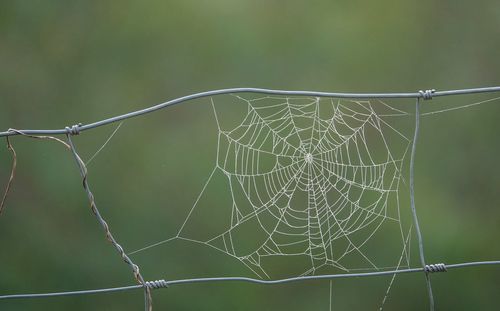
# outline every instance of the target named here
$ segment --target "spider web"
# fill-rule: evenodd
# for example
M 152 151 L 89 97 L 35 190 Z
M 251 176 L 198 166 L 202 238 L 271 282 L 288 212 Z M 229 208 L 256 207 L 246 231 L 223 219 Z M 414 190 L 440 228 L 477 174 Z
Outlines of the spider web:
M 273 278 L 280 258 L 293 267 L 295 276 L 326 273 L 330 269 L 340 272 L 400 267 L 403 261 L 409 267 L 409 230 L 403 228 L 399 203 L 399 186 L 403 179 L 401 173 L 410 140 L 384 119 L 409 115 L 380 101 L 373 105 L 368 101 L 358 101 L 317 98 L 268 96 L 252 99 L 232 95 L 232 102 L 246 106 L 242 119 L 227 127 L 215 101 L 211 100 L 218 131 L 216 163 L 213 170 L 175 237 L 149 246 L 136 252 L 177 239 L 198 243 L 214 248 L 240 261 L 261 278 Z M 212 233 L 197 234 L 197 218 L 206 223 L 207 219 L 196 214 L 200 209 L 209 208 L 203 201 L 217 174 L 226 181 L 218 184 L 214 191 L 229 194 L 224 220 L 218 220 Z M 392 266 L 382 267 L 379 259 L 369 254 L 370 240 L 387 238 L 386 232 L 377 237 L 383 227 L 398 233 L 400 242 L 395 251 L 397 260 Z

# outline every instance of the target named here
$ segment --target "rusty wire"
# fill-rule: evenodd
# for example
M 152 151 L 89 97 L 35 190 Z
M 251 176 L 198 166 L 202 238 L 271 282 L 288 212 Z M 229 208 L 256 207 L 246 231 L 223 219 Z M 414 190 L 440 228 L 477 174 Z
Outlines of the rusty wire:
M 36 139 L 51 140 L 62 144 L 70 151 L 76 162 L 82 177 L 82 184 L 88 198 L 92 212 L 99 222 L 105 233 L 107 239 L 114 247 L 117 250 L 124 262 L 128 264 L 131 269 L 136 280 L 144 289 L 145 301 L 145 311 L 152 311 L 152 303 L 151 288 L 141 275 L 139 267 L 128 257 L 123 248 L 115 239 L 110 230 L 109 226 L 100 213 L 95 202 L 95 198 L 90 189 L 88 181 L 88 172 L 85 163 L 78 154 L 71 138 L 72 135 L 78 135 L 79 133 L 78 129 L 79 125 L 76 125 L 71 127 L 67 127 L 67 142 L 52 136 L 27 134 L 16 129 L 9 129 L 9 131 L 27 137 Z M 17 155 L 9 139 L 9 136 L 6 136 L 8 150 L 13 154 L 13 162 L 10 177 L 5 190 L 3 198 L 0 205 L 0 215 L 4 208 L 6 199 L 14 179 L 17 165 Z
M 71 138 L 73 134 L 78 136 L 78 132 L 68 130 L 67 137 L 68 144 L 79 169 L 82 179 L 82 184 L 87 196 L 90 206 L 92 212 L 98 221 L 105 233 L 107 239 L 113 246 L 116 249 L 123 260 L 131 269 L 136 280 L 144 288 L 145 302 L 145 311 L 152 311 L 152 301 L 151 290 L 149 286 L 145 286 L 146 282 L 140 272 L 139 268 L 129 257 L 125 252 L 123 248 L 116 240 L 110 230 L 108 223 L 105 221 L 96 205 L 95 198 L 90 188 L 88 180 L 88 171 L 85 163 L 78 154 Z
M 15 176 L 17 164 L 17 155 L 15 150 L 12 145 L 8 136 L 6 137 L 7 147 L 10 152 L 11 152 L 12 156 L 12 160 L 11 171 L 9 179 L 5 188 L 4 194 L 0 203 L 0 215 L 1 215 L 4 209 L 5 204 Z

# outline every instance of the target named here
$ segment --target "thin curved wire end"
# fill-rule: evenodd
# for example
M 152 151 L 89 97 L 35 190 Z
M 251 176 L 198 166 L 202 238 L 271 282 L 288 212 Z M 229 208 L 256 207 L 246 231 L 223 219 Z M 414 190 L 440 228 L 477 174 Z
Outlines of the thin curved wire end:
M 12 158 L 11 173 L 5 189 L 4 194 L 0 203 L 0 215 L 1 215 L 4 209 L 6 201 L 14 180 L 16 171 L 17 163 L 17 154 L 10 141 L 9 136 L 6 137 L 7 145 L 7 149 L 11 152 Z

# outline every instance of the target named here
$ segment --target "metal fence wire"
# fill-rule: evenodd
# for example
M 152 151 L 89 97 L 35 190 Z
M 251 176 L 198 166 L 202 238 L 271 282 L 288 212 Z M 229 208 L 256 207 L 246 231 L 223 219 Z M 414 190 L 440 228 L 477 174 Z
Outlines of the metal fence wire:
M 420 107 L 422 103 L 435 97 L 463 95 L 467 94 L 500 92 L 500 87 L 486 87 L 480 88 L 440 91 L 432 89 L 423 91 L 404 93 L 339 93 L 304 91 L 290 91 L 255 88 L 236 88 L 216 90 L 198 93 L 178 98 L 144 109 L 117 116 L 89 124 L 78 124 L 60 129 L 47 130 L 31 129 L 10 129 L 0 133 L 0 137 L 6 137 L 7 147 L 12 155 L 12 169 L 0 206 L 0 215 L 2 214 L 15 174 L 17 162 L 17 156 L 9 138 L 16 135 L 39 139 L 53 140 L 65 146 L 73 157 L 82 179 L 82 184 L 90 205 L 93 214 L 99 223 L 105 234 L 106 238 L 119 254 L 123 261 L 129 266 L 137 284 L 121 287 L 48 293 L 0 295 L 0 300 L 11 299 L 21 299 L 94 294 L 142 289 L 144 293 L 145 311 L 152 311 L 151 290 L 186 284 L 221 282 L 244 282 L 268 285 L 328 279 L 370 277 L 411 273 L 423 273 L 426 283 L 430 310 L 434 310 L 434 301 L 431 285 L 430 274 L 444 272 L 453 269 L 491 265 L 500 265 L 500 260 L 456 263 L 452 264 L 438 263 L 430 264 L 425 260 L 424 251 L 424 243 L 418 221 L 414 187 L 414 171 L 420 125 Z M 409 174 L 410 205 L 414 231 L 417 237 L 420 262 L 420 267 L 369 272 L 315 275 L 307 275 L 282 279 L 267 280 L 244 277 L 217 277 L 146 281 L 141 274 L 139 268 L 127 254 L 127 253 L 114 237 L 107 222 L 100 213 L 95 201 L 88 178 L 86 165 L 79 155 L 73 142 L 75 136 L 99 127 L 154 112 L 167 107 L 195 99 L 225 94 L 236 94 L 238 93 L 248 93 L 263 94 L 273 96 L 302 96 L 322 98 L 349 99 L 368 99 L 411 98 L 415 99 L 415 110 L 414 131 L 411 146 Z M 57 134 L 64 138 L 56 138 Z

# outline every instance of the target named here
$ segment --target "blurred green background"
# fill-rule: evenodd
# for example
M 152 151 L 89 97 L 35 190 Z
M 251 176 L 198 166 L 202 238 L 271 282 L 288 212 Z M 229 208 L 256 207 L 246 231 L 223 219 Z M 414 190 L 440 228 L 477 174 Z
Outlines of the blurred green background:
M 499 85 L 500 1 L 425 1 L 216 1 L 77 1 L 5 1 L 0 4 L 0 130 L 59 128 L 80 122 L 89 123 L 199 91 L 240 86 L 350 92 L 414 91 L 427 88 L 448 89 Z M 17 176 L 4 214 L 0 218 L 0 294 L 40 292 L 117 286 L 134 283 L 129 271 L 106 241 L 88 207 L 74 161 L 61 145 L 18 137 L 11 139 L 19 155 Z M 208 101 L 195 101 L 124 123 L 111 142 L 89 166 L 91 182 L 101 210 L 119 241 L 129 251 L 173 236 L 214 165 L 216 129 Z M 499 259 L 500 185 L 499 101 L 424 118 L 418 150 L 416 185 L 418 210 L 428 262 L 456 262 Z M 207 284 L 178 286 L 154 293 L 155 310 L 329 310 L 329 282 L 321 281 L 272 287 L 243 284 Z M 455 270 L 432 277 L 437 310 L 498 310 L 500 269 L 492 267 Z M 244 274 L 226 257 L 212 254 L 200 255 L 180 247 L 167 250 L 160 247 L 134 256 L 147 279 Z M 141 291 L 115 294 L 35 300 L 0 301 L 0 310 L 140 310 L 143 305 Z M 332 294 L 333 310 L 378 310 L 390 278 L 335 280 Z M 423 310 L 428 305 L 422 274 L 398 276 L 384 309 L 389 310 Z M 84 159 L 88 159 L 115 128 L 110 125 L 74 138 Z M 495 97 L 491 95 L 439 98 L 425 104 L 424 109 L 436 110 Z M 6 184 L 12 159 L 6 148 L 0 148 L 0 183 Z M 382 244 L 377 247 L 383 255 Z

